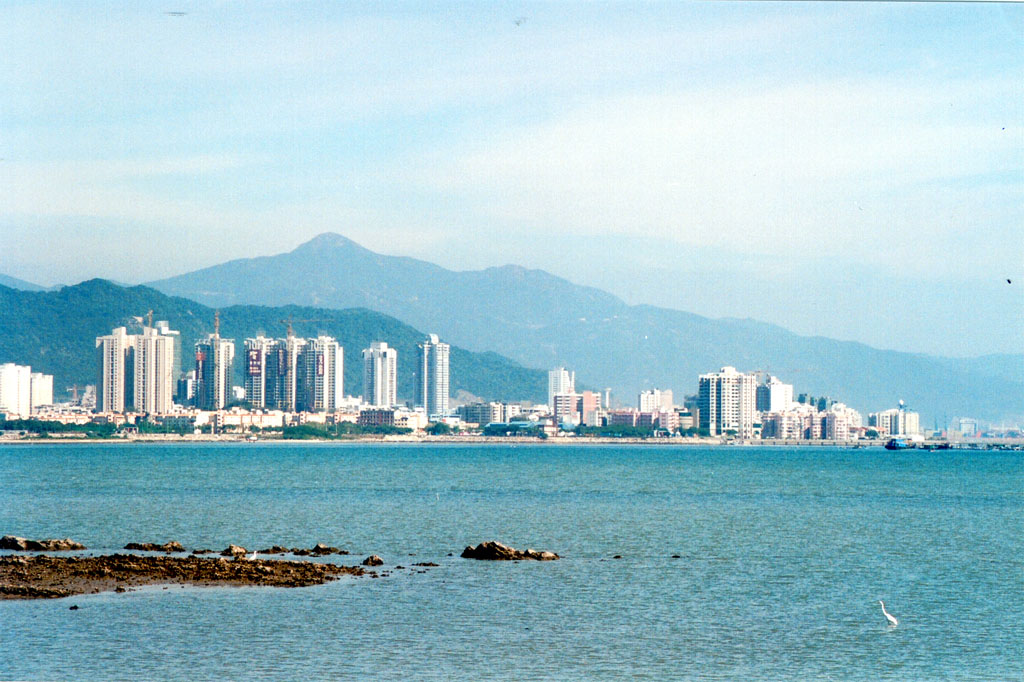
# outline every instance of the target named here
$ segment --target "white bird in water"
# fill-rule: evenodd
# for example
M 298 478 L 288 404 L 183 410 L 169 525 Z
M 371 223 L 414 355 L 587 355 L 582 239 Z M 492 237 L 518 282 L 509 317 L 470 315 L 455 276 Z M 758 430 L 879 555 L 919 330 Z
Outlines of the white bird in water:
M 886 611 L 884 604 L 880 599 L 879 601 L 884 615 L 888 621 L 891 627 L 895 627 L 898 625 L 898 621 L 893 615 Z
M 255 549 L 253 553 L 250 557 L 247 558 L 251 561 L 252 561 L 256 560 L 257 556 L 257 552 Z

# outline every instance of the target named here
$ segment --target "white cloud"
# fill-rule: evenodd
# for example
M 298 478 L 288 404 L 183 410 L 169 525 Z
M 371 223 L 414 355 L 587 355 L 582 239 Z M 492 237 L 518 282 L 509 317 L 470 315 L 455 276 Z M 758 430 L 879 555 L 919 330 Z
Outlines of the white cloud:
M 987 111 L 996 100 L 1024 99 L 1022 80 L 995 80 L 985 83 L 957 83 L 939 90 L 892 80 L 871 82 L 823 82 L 754 92 L 699 90 L 683 94 L 621 98 L 595 103 L 566 117 L 423 158 L 403 178 L 425 192 L 468 198 L 475 211 L 501 223 L 526 225 L 538 231 L 555 228 L 583 235 L 614 234 L 647 235 L 706 245 L 773 252 L 814 249 L 817 253 L 859 250 L 883 237 L 899 248 L 932 236 L 952 237 L 972 223 L 971 216 L 943 220 L 936 213 L 936 193 L 948 192 L 967 205 L 979 194 L 977 176 L 1010 172 L 1019 167 L 1023 147 L 1020 135 L 1008 135 Z M 893 236 L 893 220 L 899 218 L 902 236 Z

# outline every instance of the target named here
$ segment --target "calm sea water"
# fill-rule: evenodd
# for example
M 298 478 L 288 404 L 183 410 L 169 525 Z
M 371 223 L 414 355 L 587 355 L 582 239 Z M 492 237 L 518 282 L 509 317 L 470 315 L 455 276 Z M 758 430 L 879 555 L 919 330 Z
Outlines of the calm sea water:
M 441 564 L 425 573 L 397 570 L 383 579 L 348 579 L 312 588 L 163 588 L 53 600 L 0 602 L 0 679 L 328 679 L 345 677 L 503 679 L 821 679 L 854 680 L 1024 679 L 1024 459 L 1019 454 L 893 453 L 877 450 L 755 448 L 240 444 L 0 446 L 0 533 L 34 537 L 73 537 L 97 551 L 113 551 L 130 541 L 180 541 L 189 547 L 337 544 L 354 553 L 343 564 L 376 552 L 392 567 L 423 560 Z M 488 539 L 560 553 L 558 562 L 474 562 L 457 557 L 463 546 Z M 901 620 L 897 629 L 887 628 L 878 600 Z

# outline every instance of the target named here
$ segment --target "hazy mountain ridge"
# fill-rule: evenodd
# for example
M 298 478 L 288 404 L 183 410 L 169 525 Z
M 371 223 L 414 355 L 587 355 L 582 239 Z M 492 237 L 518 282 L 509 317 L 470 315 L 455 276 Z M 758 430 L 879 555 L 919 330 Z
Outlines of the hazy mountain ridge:
M 156 320 L 167 320 L 182 336 L 184 369 L 189 369 L 193 341 L 213 331 L 214 309 L 181 297 L 170 297 L 147 286 L 121 287 L 105 280 L 91 280 L 51 292 L 28 292 L 0 286 L 0 327 L 6 332 L 0 336 L 0 361 L 31 365 L 33 370 L 54 374 L 54 400 L 62 400 L 64 387 L 96 382 L 94 339 L 152 309 Z M 321 332 L 336 337 L 344 347 L 346 394 L 362 394 L 362 351 L 371 341 L 383 340 L 399 350 L 399 399 L 413 399 L 417 344 L 425 338 L 425 334 L 393 318 L 367 309 L 332 310 L 292 305 L 279 307 L 257 306 L 229 306 L 221 309 L 221 335 L 236 342 L 235 385 L 242 385 L 242 341 L 261 332 L 276 338 L 285 336 L 286 328 L 279 320 L 295 319 L 294 330 L 297 336 L 313 336 Z M 489 399 L 519 399 L 546 400 L 546 376 L 544 371 L 526 368 L 495 353 L 474 353 L 453 345 L 450 358 L 452 395 L 461 390 Z
M 309 304 L 332 308 L 364 307 L 391 315 L 415 327 L 436 331 L 450 342 L 474 350 L 490 350 L 532 367 L 566 366 L 576 370 L 579 382 L 594 386 L 610 386 L 622 403 L 633 404 L 637 390 L 654 387 L 672 388 L 679 394 L 696 392 L 697 376 L 729 364 L 743 370 L 765 369 L 794 384 L 796 391 L 831 396 L 866 412 L 884 409 L 902 399 L 921 412 L 924 422 L 960 415 L 996 420 L 1024 415 L 1024 356 L 957 359 L 875 349 L 864 344 L 795 334 L 774 324 L 751 319 L 716 319 L 649 305 L 629 305 L 608 292 L 577 285 L 546 272 L 512 265 L 469 271 L 454 271 L 417 259 L 377 254 L 338 234 L 323 234 L 291 251 L 276 256 L 237 260 L 151 283 L 156 289 L 212 305 L 242 302 L 268 305 Z
M 7 275 L 0 274 L 0 285 L 14 289 L 26 291 L 41 291 L 46 290 L 46 287 L 39 285 Z

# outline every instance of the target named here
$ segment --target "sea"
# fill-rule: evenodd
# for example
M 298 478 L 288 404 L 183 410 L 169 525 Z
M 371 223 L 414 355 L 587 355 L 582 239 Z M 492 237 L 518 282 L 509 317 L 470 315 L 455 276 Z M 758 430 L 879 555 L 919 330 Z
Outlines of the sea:
M 45 680 L 541 679 L 546 680 L 1024 680 L 1024 457 L 1018 453 L 786 447 L 328 443 L 135 444 L 0 445 L 0 533 L 34 538 L 71 537 L 98 553 L 117 552 L 125 543 L 179 541 L 189 548 L 335 545 L 352 553 L 320 560 L 356 564 L 371 553 L 382 556 L 388 576 L 350 578 L 308 588 L 148 588 L 51 600 L 0 601 L 0 679 Z M 459 558 L 463 548 L 486 540 L 559 553 L 560 561 L 487 562 Z M 889 627 L 878 600 L 900 621 Z

